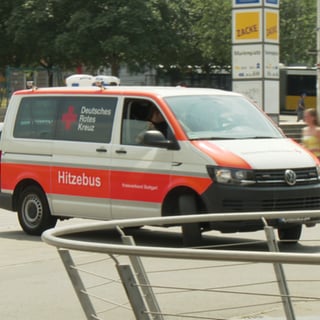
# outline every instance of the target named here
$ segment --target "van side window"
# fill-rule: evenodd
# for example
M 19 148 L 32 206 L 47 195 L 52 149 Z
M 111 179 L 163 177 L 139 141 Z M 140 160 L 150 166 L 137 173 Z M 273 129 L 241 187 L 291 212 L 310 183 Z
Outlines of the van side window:
M 149 128 L 151 123 L 150 121 L 153 110 L 157 109 L 156 105 L 151 102 L 152 101 L 141 99 L 125 99 L 122 120 L 122 126 L 121 143 L 129 145 L 137 145 L 141 144 L 140 137 L 142 133 Z
M 117 98 L 113 97 L 67 97 L 60 100 L 57 125 L 56 139 L 61 140 L 79 141 L 90 142 L 109 143 L 111 140 L 111 136 L 115 111 L 117 102 Z
M 39 139 L 50 139 L 76 141 L 107 143 L 111 141 L 111 137 L 114 115 L 117 102 L 117 98 L 113 97 L 27 97 L 22 99 L 16 120 L 14 131 L 14 137 L 20 138 Z
M 23 98 L 21 102 L 14 129 L 13 137 L 19 138 L 42 139 L 53 139 L 55 130 L 55 123 L 57 112 L 57 100 L 39 97 L 35 98 Z

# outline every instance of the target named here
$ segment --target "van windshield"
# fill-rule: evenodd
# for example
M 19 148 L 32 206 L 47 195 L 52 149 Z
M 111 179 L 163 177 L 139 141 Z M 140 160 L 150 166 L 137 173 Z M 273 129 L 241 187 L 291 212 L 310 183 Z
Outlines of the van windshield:
M 275 125 L 272 120 L 267 117 L 260 109 L 244 97 L 240 96 L 216 95 L 199 95 L 189 96 L 182 96 L 168 97 L 165 99 L 186 133 L 189 139 L 194 140 L 225 139 L 282 138 L 283 134 Z

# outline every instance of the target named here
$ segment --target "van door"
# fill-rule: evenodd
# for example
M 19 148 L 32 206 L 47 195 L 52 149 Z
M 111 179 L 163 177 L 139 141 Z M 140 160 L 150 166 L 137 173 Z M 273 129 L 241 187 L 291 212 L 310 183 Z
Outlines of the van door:
M 151 122 L 152 112 L 160 111 L 158 107 L 151 101 L 146 99 L 132 99 L 126 98 L 124 103 L 121 121 L 121 129 L 119 132 L 118 143 L 113 144 L 112 153 L 111 194 L 112 219 L 154 216 L 161 216 L 161 205 L 169 187 L 173 155 L 173 151 L 162 148 L 151 147 L 142 145 L 140 137 L 143 132 L 147 129 L 154 129 Z M 165 130 L 171 133 L 172 131 L 166 120 L 157 128 L 165 134 Z
M 117 102 L 117 98 L 113 97 L 83 96 L 68 96 L 55 98 L 59 100 L 59 108 L 56 127 L 56 138 L 54 143 L 51 176 L 52 185 L 51 200 L 51 204 L 55 215 L 101 219 L 108 219 L 111 217 L 110 206 L 110 186 L 109 182 L 111 154 L 111 150 L 110 145 L 113 122 Z

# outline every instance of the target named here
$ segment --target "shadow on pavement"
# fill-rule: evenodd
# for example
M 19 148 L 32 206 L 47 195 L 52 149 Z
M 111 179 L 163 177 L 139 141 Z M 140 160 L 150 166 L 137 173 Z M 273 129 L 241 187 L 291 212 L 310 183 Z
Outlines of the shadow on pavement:
M 12 230 L 14 231 L 0 231 L 0 239 L 9 239 L 16 240 L 37 242 L 41 242 L 41 237 L 28 235 L 21 230 L 22 231 L 16 230 Z
M 201 248 L 210 250 L 213 249 L 247 251 L 268 251 L 268 246 L 266 240 L 242 237 L 240 233 L 237 237 L 229 237 L 229 236 L 211 232 L 203 234 L 203 239 Z M 143 228 L 139 229 L 124 229 L 125 234 L 133 237 L 137 245 L 157 247 L 162 247 L 183 248 L 181 232 L 163 228 Z M 66 236 L 67 239 L 71 239 L 92 242 L 116 244 L 121 243 L 121 238 L 119 232 L 115 230 L 102 230 L 98 231 L 79 233 Z M 315 245 L 315 242 L 302 242 L 296 244 L 292 243 L 288 243 L 278 242 L 279 250 L 283 252 L 312 253 L 316 253 L 320 252 L 320 243 Z

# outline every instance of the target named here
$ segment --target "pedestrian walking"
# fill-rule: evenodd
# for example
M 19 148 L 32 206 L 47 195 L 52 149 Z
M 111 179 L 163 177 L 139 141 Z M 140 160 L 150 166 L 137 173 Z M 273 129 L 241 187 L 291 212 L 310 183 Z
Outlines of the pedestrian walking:
M 298 102 L 297 109 L 296 108 L 297 114 L 297 122 L 298 122 L 304 119 L 304 112 L 306 107 L 305 106 L 305 100 L 306 94 L 304 93 L 302 93 Z

